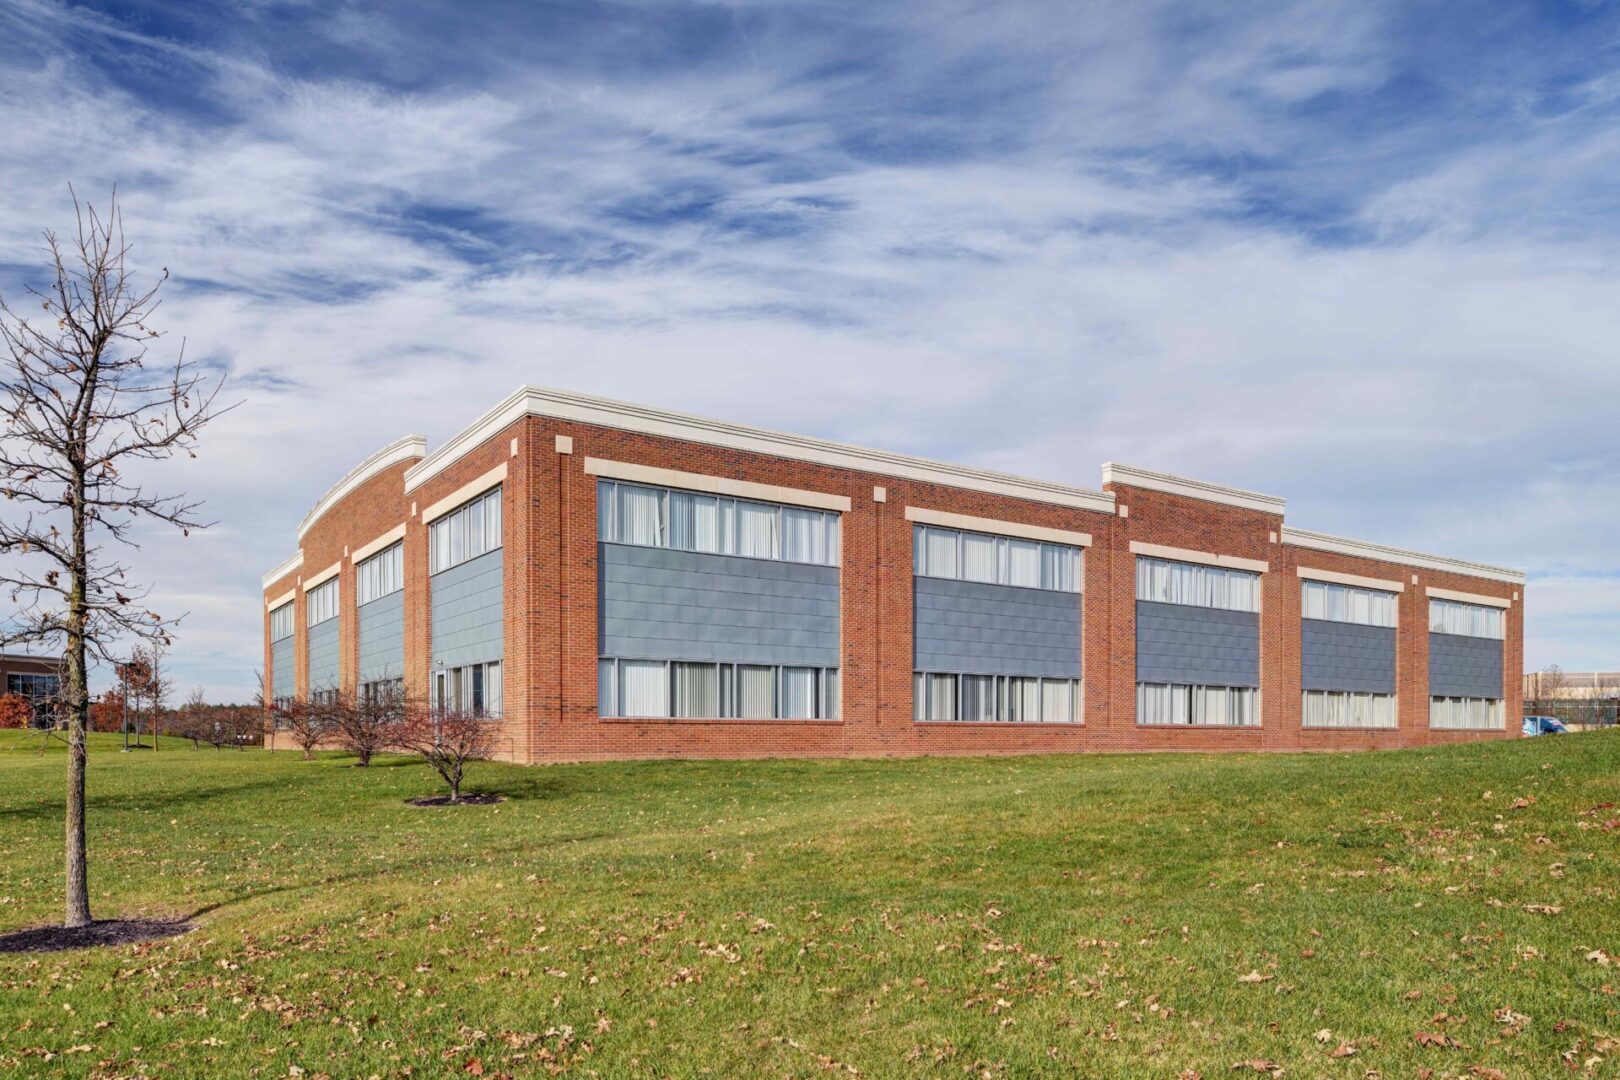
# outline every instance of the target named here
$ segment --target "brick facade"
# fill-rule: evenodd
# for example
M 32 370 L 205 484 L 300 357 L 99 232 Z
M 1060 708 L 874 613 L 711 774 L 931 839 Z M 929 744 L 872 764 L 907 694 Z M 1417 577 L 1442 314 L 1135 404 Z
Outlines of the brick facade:
M 856 756 L 1153 750 L 1321 750 L 1385 748 L 1514 735 L 1522 705 L 1523 578 L 1508 571 L 1346 542 L 1369 554 L 1347 554 L 1289 541 L 1279 500 L 1256 507 L 1232 489 L 1118 481 L 1073 497 L 1054 487 L 841 447 L 718 425 L 625 407 L 621 427 L 606 403 L 546 392 L 565 405 L 494 414 L 428 459 L 417 453 L 363 476 L 304 526 L 297 560 L 265 584 L 265 672 L 271 679 L 268 604 L 293 591 L 299 694 L 308 692 L 303 582 L 340 562 L 342 678 L 352 692 L 357 664 L 353 552 L 403 522 L 407 692 L 425 696 L 430 672 L 427 508 L 503 465 L 505 757 L 522 762 L 665 757 Z M 841 712 L 837 720 L 617 719 L 597 715 L 597 477 L 585 471 L 588 458 L 847 497 L 851 507 L 841 518 Z M 917 722 L 912 707 L 913 526 L 906 507 L 1089 534 L 1082 579 L 1084 720 L 1078 724 Z M 1135 542 L 1265 563 L 1260 590 L 1260 723 L 1257 727 L 1141 726 L 1135 718 Z M 1301 727 L 1301 567 L 1401 583 L 1396 663 L 1398 726 L 1395 730 L 1321 730 Z M 1427 679 L 1428 587 L 1506 601 L 1502 731 L 1431 731 Z

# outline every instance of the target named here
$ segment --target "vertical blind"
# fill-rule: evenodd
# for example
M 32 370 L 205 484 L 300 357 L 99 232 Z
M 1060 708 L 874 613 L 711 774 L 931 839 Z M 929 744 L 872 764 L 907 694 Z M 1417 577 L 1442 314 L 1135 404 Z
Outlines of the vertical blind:
M 968 532 L 918 524 L 914 529 L 915 571 L 918 575 L 1069 592 L 1082 592 L 1082 550 L 1077 547 Z
M 403 585 L 402 543 L 397 543 L 359 563 L 356 569 L 357 604 L 362 606 L 382 597 L 401 590 Z
M 1352 728 L 1393 729 L 1397 726 L 1394 695 L 1344 691 L 1304 691 L 1302 701 L 1302 726 L 1309 728 Z
M 1139 556 L 1137 560 L 1137 600 L 1188 605 L 1256 613 L 1259 609 L 1259 575 L 1253 572 Z
M 604 658 L 599 661 L 599 715 L 638 718 L 721 719 L 830 719 L 838 717 L 838 669 L 796 666 Z
M 606 542 L 824 565 L 839 564 L 839 515 L 831 512 L 603 480 L 598 485 L 598 538 Z
M 1397 623 L 1397 594 L 1386 591 L 1307 580 L 1302 582 L 1302 615 L 1306 618 L 1344 622 L 1383 627 L 1395 627 Z
M 1432 697 L 1430 728 L 1445 730 L 1502 730 L 1504 726 L 1503 701 L 1496 699 L 1457 697 Z
M 1486 638 L 1503 639 L 1503 610 L 1493 607 L 1440 599 L 1430 599 L 1430 632 Z
M 432 522 L 430 526 L 430 573 L 437 573 L 502 547 L 501 524 L 501 486 L 492 490 Z
M 270 638 L 272 642 L 279 641 L 292 636 L 294 631 L 294 605 L 291 601 L 270 612 L 269 621 Z
M 1255 688 L 1170 684 L 1139 683 L 1137 687 L 1137 723 L 1144 725 L 1188 725 L 1255 726 L 1259 725 L 1258 692 Z
M 336 617 L 338 613 L 338 579 L 335 577 L 306 592 L 306 603 L 307 626 L 311 627 Z

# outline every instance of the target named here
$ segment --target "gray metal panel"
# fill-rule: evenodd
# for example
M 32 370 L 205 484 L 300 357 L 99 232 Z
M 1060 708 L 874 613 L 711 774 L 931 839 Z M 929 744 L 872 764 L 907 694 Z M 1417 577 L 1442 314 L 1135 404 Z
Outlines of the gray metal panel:
M 295 637 L 289 636 L 272 644 L 272 698 L 293 697 L 296 692 L 295 649 Z
M 606 543 L 599 545 L 599 655 L 629 658 L 708 660 L 832 667 L 839 666 L 839 570 L 833 567 Z
M 466 664 L 503 659 L 504 624 L 503 619 L 503 549 L 497 549 L 430 577 L 432 666 L 456 667 Z
M 402 589 L 359 607 L 357 612 L 358 642 L 358 680 L 361 684 L 380 679 L 404 677 L 404 630 L 403 593 Z
M 1395 692 L 1396 628 L 1363 625 L 1328 620 L 1302 619 L 1302 687 L 1308 690 L 1335 690 L 1391 694 Z
M 340 675 L 339 618 L 335 617 L 309 628 L 307 634 L 308 662 L 308 687 L 312 691 L 338 688 Z
M 1499 699 L 1503 696 L 1503 668 L 1504 644 L 1502 640 L 1431 632 L 1429 638 L 1429 681 L 1431 696 L 1457 696 Z
M 1136 612 L 1136 680 L 1142 682 L 1251 687 L 1259 687 L 1259 614 L 1185 605 L 1138 601 Z
M 1078 678 L 1081 674 L 1081 598 L 1080 594 L 975 582 L 918 576 L 914 578 L 914 670 Z

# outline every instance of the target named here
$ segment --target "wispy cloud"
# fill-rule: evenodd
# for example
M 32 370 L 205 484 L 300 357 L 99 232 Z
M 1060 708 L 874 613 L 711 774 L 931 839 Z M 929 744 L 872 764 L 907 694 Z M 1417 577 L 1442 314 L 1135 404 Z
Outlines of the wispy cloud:
M 1534 11 L 1489 4 L 1263 3 L 1220 12 L 1175 3 L 693 4 L 508 5 L 255 3 L 227 9 L 158 0 L 106 7 L 17 0 L 0 12 L 0 287 L 13 290 L 37 260 L 39 228 L 65 222 L 67 182 L 97 196 L 117 182 L 142 264 L 175 272 L 162 324 L 231 369 L 242 403 L 173 478 L 207 500 L 221 526 L 186 543 L 154 538 L 139 558 L 169 609 L 191 611 L 175 660 L 184 681 L 244 695 L 259 657 L 258 576 L 293 549 L 295 521 L 358 458 L 407 430 L 443 440 L 520 381 L 543 382 L 1091 485 L 1102 459 L 1127 460 L 1286 494 L 1299 524 L 1531 569 L 1529 662 L 1592 667 L 1620 647 L 1620 624 L 1559 598 L 1608 595 L 1620 502 L 1615 305 L 1616 13 L 1602 5 Z

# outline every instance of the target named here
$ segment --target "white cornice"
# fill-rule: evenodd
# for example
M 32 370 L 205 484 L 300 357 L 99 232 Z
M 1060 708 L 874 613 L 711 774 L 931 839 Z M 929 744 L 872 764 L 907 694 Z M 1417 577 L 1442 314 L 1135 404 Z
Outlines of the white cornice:
M 297 533 L 300 543 L 308 530 L 325 512 L 367 480 L 391 466 L 410 459 L 424 457 L 427 449 L 426 439 L 418 435 L 408 435 L 389 444 L 368 457 L 346 475 L 317 501 L 299 525 Z
M 1130 541 L 1128 547 L 1131 554 L 1240 570 L 1261 574 L 1269 572 L 1269 563 L 1266 561 L 1137 541 Z
M 1284 525 L 1280 535 L 1283 543 L 1358 557 L 1385 561 L 1523 585 L 1526 577 L 1522 571 L 1406 550 L 1373 543 L 1312 532 Z
M 267 589 L 276 582 L 301 567 L 303 563 L 303 552 L 301 549 L 262 578 L 263 588 Z
M 1046 541 L 1057 544 L 1085 547 L 1091 546 L 1092 536 L 1088 533 L 939 511 L 907 505 L 904 511 L 905 520 L 920 524 L 1028 539 Z
M 1110 494 L 797 435 L 778 432 L 553 389 L 525 385 L 405 473 L 405 490 L 411 491 L 520 418 L 531 415 L 549 417 L 874 473 L 1112 514 L 1115 500 Z
M 1103 484 L 1121 484 L 1281 515 L 1285 512 L 1286 500 L 1282 498 L 1153 471 L 1110 461 L 1102 466 Z

